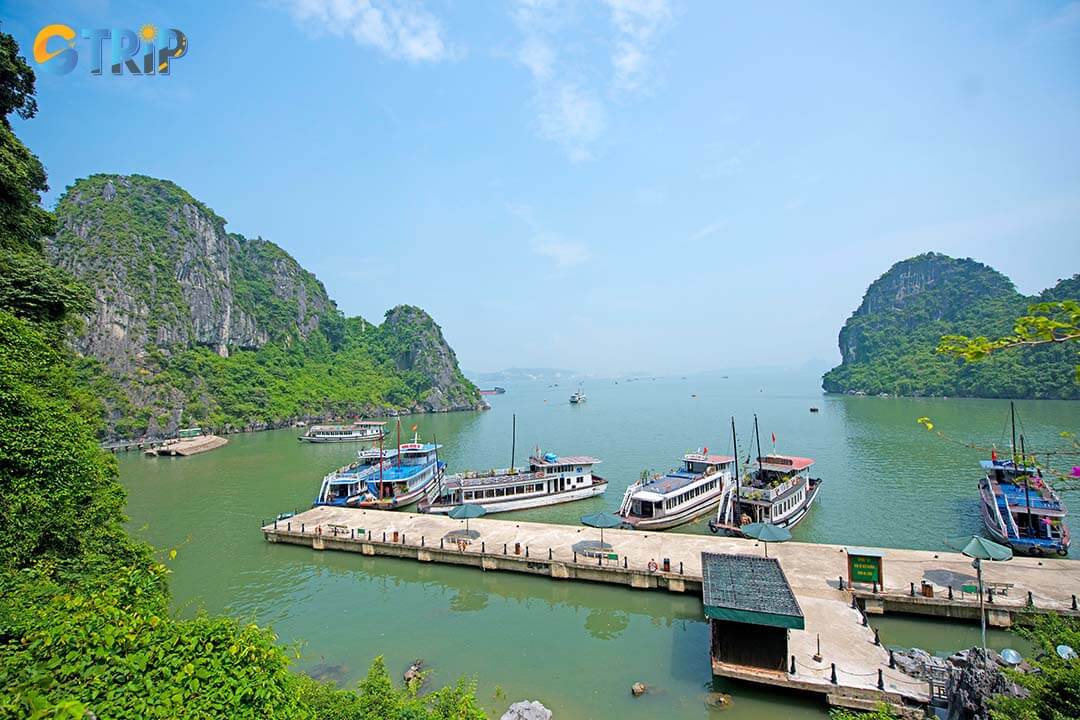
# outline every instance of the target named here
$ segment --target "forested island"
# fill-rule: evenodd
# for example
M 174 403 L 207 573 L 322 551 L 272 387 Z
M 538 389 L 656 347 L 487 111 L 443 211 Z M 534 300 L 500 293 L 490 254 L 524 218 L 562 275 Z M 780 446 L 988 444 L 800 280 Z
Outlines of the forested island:
M 831 393 L 1007 398 L 1080 399 L 1080 383 L 1076 383 L 1077 350 L 1067 344 L 1032 347 L 995 355 L 980 363 L 968 363 L 937 351 L 942 336 L 957 335 L 995 337 L 1012 333 L 1015 319 L 1026 314 L 1032 303 L 1080 299 L 1080 275 L 1074 275 L 1033 297 L 1021 295 L 1007 276 L 975 260 L 954 258 L 937 253 L 928 253 L 898 262 L 870 285 L 861 303 L 839 332 L 839 345 L 843 362 L 823 376 L 823 389 Z
M 48 259 L 90 292 L 90 304 L 80 312 L 83 322 L 69 334 L 79 357 L 76 367 L 79 384 L 101 399 L 104 438 L 173 435 L 180 425 L 199 425 L 224 432 L 275 427 L 295 421 L 329 417 L 379 415 L 393 411 L 432 412 L 480 408 L 482 403 L 476 387 L 465 378 L 437 323 L 419 307 L 399 306 L 388 311 L 381 325 L 341 314 L 320 281 L 275 243 L 227 232 L 224 220 L 173 182 L 148 177 L 96 174 L 68 187 L 56 209 L 56 230 L 45 239 Z

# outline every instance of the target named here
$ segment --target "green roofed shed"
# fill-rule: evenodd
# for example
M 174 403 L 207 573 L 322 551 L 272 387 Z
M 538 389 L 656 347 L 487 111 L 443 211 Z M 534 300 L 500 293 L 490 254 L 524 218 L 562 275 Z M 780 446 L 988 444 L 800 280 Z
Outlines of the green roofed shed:
M 792 629 L 805 629 L 803 614 L 777 559 L 745 555 L 702 553 L 703 581 L 703 601 L 706 617 L 719 620 Z
M 725 675 L 738 668 L 749 668 L 783 672 L 788 654 L 788 636 L 791 630 L 803 630 L 805 626 L 803 614 L 777 559 L 752 555 L 716 554 L 702 553 L 704 612 L 710 623 L 710 651 L 714 675 Z

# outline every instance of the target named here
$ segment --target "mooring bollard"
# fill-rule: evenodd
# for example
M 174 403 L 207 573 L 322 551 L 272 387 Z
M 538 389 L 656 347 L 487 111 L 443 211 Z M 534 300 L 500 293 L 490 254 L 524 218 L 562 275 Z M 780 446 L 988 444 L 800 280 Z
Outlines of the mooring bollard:
M 880 646 L 881 644 L 879 636 L 879 632 L 877 628 L 875 628 L 874 631 L 874 643 L 876 646 Z
M 406 544 L 405 538 L 405 534 L 403 531 L 401 534 L 401 544 Z
M 504 543 L 503 552 L 504 555 L 508 554 L 507 553 L 507 545 L 508 544 Z
M 525 557 L 528 558 L 529 558 L 529 548 L 526 544 L 525 549 Z
M 598 554 L 597 558 L 598 562 L 598 566 L 602 566 L 603 555 L 602 554 Z
M 954 596 L 953 587 L 949 584 L 948 591 L 948 598 L 949 600 L 953 600 Z
M 868 621 L 867 616 L 864 611 L 861 614 L 862 619 L 862 623 L 863 627 L 868 625 Z
M 851 608 L 853 609 L 857 609 L 858 607 L 856 596 L 852 592 L 851 604 Z
M 831 662 L 831 677 L 830 679 L 831 683 L 835 685 L 838 684 L 838 681 L 836 669 L 836 664 Z
M 796 665 L 795 656 L 793 655 L 791 657 L 790 668 L 789 675 L 796 675 Z
M 372 538 L 372 532 L 371 530 L 367 530 L 367 539 L 370 541 Z
M 551 548 L 549 548 L 549 560 L 553 559 L 553 552 Z
M 628 567 L 628 561 L 627 556 L 624 555 L 624 569 L 627 569 Z
M 879 690 L 884 690 L 885 688 L 883 676 L 883 671 L 880 667 L 878 670 L 878 681 L 877 685 Z
M 915 595 L 915 589 L 914 582 L 910 582 L 910 594 L 913 598 Z
M 288 521 L 287 524 L 287 531 L 290 532 L 291 532 L 291 521 Z
M 873 588 L 872 592 L 875 594 L 879 593 L 878 592 L 878 585 L 877 580 L 873 580 Z
M 890 669 L 895 669 L 896 665 L 895 662 L 894 651 L 891 649 L 889 649 L 889 665 Z
M 838 581 L 839 579 L 839 588 L 842 592 L 845 588 L 843 576 L 839 576 Z
M 275 519 L 273 525 L 275 530 L 277 530 L 278 526 L 278 521 L 279 520 Z
M 305 531 L 305 523 L 302 523 L 301 528 L 301 533 L 304 533 Z
M 382 542 L 386 543 L 386 531 L 384 530 L 382 534 Z
M 425 536 L 422 535 L 421 538 L 421 547 L 425 547 L 425 545 L 426 541 Z
M 1028 591 L 1027 596 L 1027 606 L 1033 608 L 1034 606 L 1033 595 L 1032 591 Z
M 440 538 L 440 549 L 444 549 L 444 538 Z
M 988 603 L 992 603 L 994 602 L 993 597 L 994 599 L 994 590 L 992 587 L 988 589 L 988 596 L 987 601 Z
M 1078 602 L 1077 595 L 1073 594 L 1072 597 L 1072 610 L 1076 611 L 1078 608 Z
M 575 549 L 573 556 L 573 559 L 574 563 L 577 563 L 577 553 Z
M 486 542 L 482 541 L 482 548 L 481 550 L 482 554 L 485 554 L 485 543 Z
M 683 563 L 684 562 L 680 561 L 679 568 L 679 573 L 680 575 L 683 574 Z
M 350 531 L 350 538 L 351 540 L 355 540 L 355 528 L 351 528 Z

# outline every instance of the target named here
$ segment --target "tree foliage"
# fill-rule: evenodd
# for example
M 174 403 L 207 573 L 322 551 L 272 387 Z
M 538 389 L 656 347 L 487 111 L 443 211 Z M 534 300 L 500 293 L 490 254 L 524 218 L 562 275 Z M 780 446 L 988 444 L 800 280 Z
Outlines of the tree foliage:
M 984 336 L 970 337 L 963 335 L 946 335 L 941 338 L 937 351 L 970 362 L 980 361 L 1001 350 L 1044 346 L 1060 343 L 1068 343 L 1080 340 L 1080 302 L 1073 299 L 1055 302 L 1044 302 L 1031 305 L 1027 314 L 1016 319 L 1011 334 L 991 340 Z M 1075 381 L 1080 382 L 1080 364 L 1076 365 Z
M 1031 642 L 1036 655 L 1027 659 L 1035 671 L 1031 673 L 1009 671 L 1010 677 L 1030 692 L 1027 698 L 996 697 L 991 703 L 991 717 L 995 720 L 1073 720 L 1080 717 L 1080 659 L 1064 660 L 1056 653 L 1056 646 L 1063 644 L 1080 649 L 1080 619 L 1053 614 L 1030 616 L 1029 623 L 1018 626 L 1017 632 Z
M 78 308 L 85 291 L 61 271 L 32 277 L 45 264 L 38 239 L 52 227 L 53 217 L 38 205 L 38 193 L 46 188 L 44 169 L 11 132 L 5 114 L 34 115 L 33 75 L 17 55 L 17 46 L 9 34 L 0 34 L 0 180 L 0 504 L 4 511 L 0 532 L 0 718 L 77 720 L 92 715 L 103 718 L 235 718 L 299 720 L 473 720 L 484 717 L 475 700 L 472 685 L 462 682 L 419 699 L 414 688 L 395 688 L 381 659 L 358 690 L 340 690 L 291 672 L 289 656 L 267 628 L 204 614 L 180 620 L 170 611 L 166 569 L 149 547 L 131 539 L 122 528 L 124 496 L 114 458 L 99 450 L 95 437 L 101 417 L 101 402 L 75 382 L 76 358 L 63 344 L 58 329 Z

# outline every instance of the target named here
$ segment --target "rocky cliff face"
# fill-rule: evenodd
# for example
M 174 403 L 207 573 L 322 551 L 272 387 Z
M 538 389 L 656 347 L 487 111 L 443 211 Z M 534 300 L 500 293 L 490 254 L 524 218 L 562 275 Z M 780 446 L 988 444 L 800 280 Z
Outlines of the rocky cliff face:
M 881 323 L 882 318 L 889 318 L 905 329 L 913 329 L 928 323 L 952 323 L 964 317 L 972 306 L 987 298 L 1005 298 L 1016 301 L 1021 297 L 1009 279 L 994 269 L 970 259 L 955 259 L 939 253 L 927 253 L 897 263 L 870 285 L 860 305 L 840 331 L 839 346 L 844 363 L 865 361 L 878 349 L 867 338 Z
M 72 185 L 57 205 L 59 232 L 45 243 L 49 258 L 90 288 L 96 300 L 81 332 L 71 339 L 76 350 L 95 364 L 85 368 L 94 391 L 105 399 L 107 420 L 112 435 L 170 434 L 182 423 L 234 427 L 270 427 L 297 417 L 377 413 L 387 410 L 439 411 L 480 407 L 481 401 L 475 387 L 461 376 L 455 356 L 432 319 L 421 309 L 405 306 L 390 310 L 382 327 L 341 316 L 321 283 L 275 243 L 226 232 L 224 220 L 172 182 L 140 176 L 96 175 Z M 257 353 L 261 359 L 254 368 L 244 364 L 243 353 Z M 203 354 L 211 352 L 224 360 L 236 355 L 236 362 L 210 362 Z
M 200 344 L 226 357 L 232 348 L 260 349 L 270 338 L 295 332 L 304 337 L 317 328 L 319 317 L 335 310 L 320 283 L 277 247 L 262 240 L 250 240 L 224 231 L 225 221 L 173 183 L 141 176 L 96 175 L 73 185 L 56 207 L 61 231 L 46 243 L 50 259 L 91 287 L 96 301 L 83 333 L 74 340 L 79 352 L 100 358 L 110 367 L 131 372 L 150 346 L 166 351 Z M 258 305 L 264 299 L 289 306 L 295 313 L 271 321 Z M 253 290 L 250 285 L 261 277 L 266 287 Z
M 933 252 L 898 262 L 870 285 L 861 303 L 838 334 L 842 363 L 822 377 L 825 391 L 840 393 L 999 397 L 1080 398 L 1080 387 L 1074 381 L 1075 350 L 1063 346 L 1027 349 L 996 355 L 980 363 L 968 364 L 935 353 L 941 337 L 947 334 L 995 337 L 1010 334 L 1015 318 L 1026 313 L 1029 304 L 1040 300 L 1063 299 L 1080 289 L 1078 279 L 1063 280 L 1039 297 L 1024 298 L 1005 275 L 972 259 L 957 259 Z
M 424 386 L 419 397 L 419 408 L 428 411 L 439 411 L 464 406 L 477 406 L 479 399 L 475 387 L 463 375 L 459 367 L 455 353 L 444 339 L 441 329 L 424 310 L 413 306 L 398 306 L 387 312 L 380 330 L 391 359 L 398 371 L 419 376 Z

